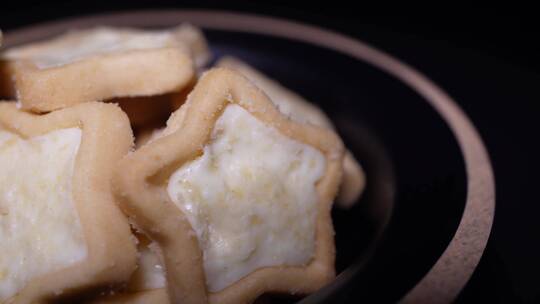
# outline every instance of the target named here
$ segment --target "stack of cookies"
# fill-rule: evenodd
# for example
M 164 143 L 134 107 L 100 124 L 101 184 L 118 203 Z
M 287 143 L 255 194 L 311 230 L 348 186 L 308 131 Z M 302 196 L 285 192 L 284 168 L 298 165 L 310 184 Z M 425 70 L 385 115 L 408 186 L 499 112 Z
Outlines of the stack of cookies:
M 185 24 L 171 29 L 156 31 L 102 27 L 72 31 L 50 40 L 10 48 L 1 53 L 0 93 L 5 99 L 0 105 L 0 303 L 251 303 L 265 293 L 304 295 L 315 291 L 334 279 L 335 246 L 330 212 L 335 199 L 342 208 L 351 207 L 364 189 L 364 176 L 358 163 L 344 147 L 327 116 L 317 107 L 239 60 L 231 57 L 221 58 L 212 69 L 207 67 L 211 56 L 203 33 L 193 26 Z

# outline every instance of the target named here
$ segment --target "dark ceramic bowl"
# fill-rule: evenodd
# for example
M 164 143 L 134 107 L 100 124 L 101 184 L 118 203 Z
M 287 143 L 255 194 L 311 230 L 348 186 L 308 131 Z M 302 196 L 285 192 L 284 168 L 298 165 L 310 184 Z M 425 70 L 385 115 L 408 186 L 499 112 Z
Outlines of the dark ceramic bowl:
M 367 171 L 367 190 L 352 210 L 334 210 L 333 214 L 336 231 L 337 265 L 338 276 L 334 282 L 316 293 L 301 299 L 299 303 L 356 302 L 413 302 L 448 303 L 455 298 L 471 276 L 483 252 L 490 232 L 494 211 L 494 177 L 484 145 L 473 125 L 452 99 L 422 74 L 384 53 L 356 40 L 320 28 L 277 19 L 240 14 L 219 12 L 170 10 L 135 12 L 93 16 L 43 24 L 5 33 L 5 47 L 46 38 L 73 28 L 100 25 L 132 26 L 153 28 L 174 26 L 182 22 L 190 22 L 204 29 L 215 58 L 225 55 L 234 55 L 246 61 L 323 108 L 330 116 L 345 142 Z M 291 302 L 291 299 L 278 299 L 277 302 Z

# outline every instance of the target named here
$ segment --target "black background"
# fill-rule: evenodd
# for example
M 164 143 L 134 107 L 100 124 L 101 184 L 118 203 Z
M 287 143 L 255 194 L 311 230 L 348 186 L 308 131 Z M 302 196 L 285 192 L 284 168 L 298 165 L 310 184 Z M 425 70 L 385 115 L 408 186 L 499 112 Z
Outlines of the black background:
M 426 8 L 388 6 L 375 8 L 361 3 L 354 6 L 346 6 L 339 1 L 326 2 L 292 3 L 272 1 L 231 2 L 217 1 L 136 1 L 80 2 L 74 1 L 44 2 L 20 0 L 0 4 L 0 26 L 4 31 L 33 23 L 70 16 L 129 9 L 160 8 L 206 8 L 239 11 L 283 17 L 334 29 L 365 41 L 399 58 L 420 70 L 446 90 L 462 107 L 472 119 L 486 142 L 495 169 L 497 188 L 497 206 L 494 226 L 487 250 L 475 274 L 459 298 L 459 302 L 517 302 L 540 303 L 540 286 L 537 273 L 540 273 L 540 223 L 538 219 L 540 201 L 538 195 L 539 150 L 536 143 L 540 140 L 538 122 L 540 95 L 540 53 L 536 45 L 540 32 L 539 21 L 525 12 L 535 10 L 522 8 L 519 14 L 509 8 L 477 7 L 451 5 Z

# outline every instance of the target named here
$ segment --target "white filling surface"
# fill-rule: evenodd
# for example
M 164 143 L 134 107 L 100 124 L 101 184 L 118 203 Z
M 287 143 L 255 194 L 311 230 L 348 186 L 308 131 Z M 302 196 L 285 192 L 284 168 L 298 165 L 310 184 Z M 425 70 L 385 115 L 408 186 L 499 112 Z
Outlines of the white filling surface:
M 183 210 L 195 231 L 204 256 L 204 266 L 208 287 L 211 292 L 222 290 L 253 271 L 266 266 L 300 266 L 309 263 L 314 254 L 316 222 L 318 199 L 316 183 L 325 173 L 325 158 L 321 152 L 310 146 L 284 136 L 275 129 L 264 124 L 240 106 L 231 104 L 227 106 L 224 112 L 217 121 L 211 135 L 211 142 L 204 147 L 203 155 L 179 168 L 169 179 L 168 193 L 174 203 Z
M 49 42 L 44 42 L 34 49 L 33 45 L 10 49 L 5 53 L 5 57 L 12 59 L 30 59 L 41 69 L 60 66 L 64 65 L 97 55 L 124 51 L 135 50 L 159 48 L 170 46 L 174 43 L 174 36 L 170 31 L 150 32 L 132 30 L 105 28 L 96 29 L 81 31 L 75 31 L 64 35 Z
M 56 130 L 41 136 L 24 139 L 13 133 L 0 129 L 0 300 L 1 301 L 14 295 L 23 288 L 28 281 L 38 276 L 65 268 L 85 258 L 87 250 L 79 217 L 75 208 L 72 195 L 72 180 L 76 156 L 81 140 L 81 130 L 77 128 Z
M 139 253 L 138 266 L 130 281 L 128 288 L 133 291 L 141 291 L 162 288 L 166 288 L 166 279 L 161 262 L 157 254 L 153 250 L 158 249 L 154 242 L 149 244 L 139 244 L 138 249 Z

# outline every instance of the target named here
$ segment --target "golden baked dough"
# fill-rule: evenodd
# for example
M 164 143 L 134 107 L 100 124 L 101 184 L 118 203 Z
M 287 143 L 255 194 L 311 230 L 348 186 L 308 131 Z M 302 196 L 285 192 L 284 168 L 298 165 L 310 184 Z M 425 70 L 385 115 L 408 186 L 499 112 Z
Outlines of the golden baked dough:
M 41 267 L 52 259 L 47 253 L 67 250 L 68 242 L 50 249 L 49 240 L 59 236 L 39 233 L 44 239 L 37 240 L 31 229 L 38 229 L 46 232 L 54 227 L 61 227 L 43 214 L 55 214 L 56 203 L 45 196 L 62 194 L 69 202 L 68 206 L 76 212 L 64 215 L 65 224 L 81 231 L 79 242 L 83 243 L 84 253 L 72 261 L 61 261 L 64 266 L 17 281 L 21 288 L 7 287 L 9 299 L 2 299 L 7 303 L 38 303 L 60 296 L 69 296 L 81 291 L 97 289 L 127 281 L 135 268 L 136 250 L 127 220 L 115 203 L 110 184 L 113 167 L 129 150 L 134 141 L 127 117 L 116 105 L 100 103 L 86 103 L 44 115 L 36 115 L 19 110 L 14 102 L 0 102 L 0 131 L 3 137 L 0 157 L 10 157 L 1 161 L 14 162 L 13 167 L 22 169 L 29 164 L 43 164 L 32 175 L 32 182 L 42 181 L 35 185 L 15 171 L 2 186 L 11 189 L 11 193 L 3 193 L 2 207 L 6 209 L 0 218 L 6 225 L 0 225 L 0 245 L 8 241 L 11 246 L 21 246 L 16 255 L 44 257 L 38 261 L 26 260 L 25 263 L 37 263 Z M 56 176 L 46 175 L 63 168 L 47 168 L 47 162 L 57 161 L 65 153 L 52 155 L 42 153 L 51 147 L 59 147 L 60 151 L 76 148 L 72 167 L 70 178 L 63 174 Z M 22 159 L 9 152 L 14 146 L 37 155 L 34 159 Z M 0 278 L 0 285 L 5 287 L 17 279 L 16 274 L 8 274 Z M 43 209 L 43 212 L 27 219 L 24 212 Z M 30 219 L 38 219 L 48 226 L 36 227 Z M 80 139 L 74 147 L 68 138 L 75 138 L 78 133 Z M 57 229 L 52 232 L 72 233 L 63 229 Z M 18 233 L 26 238 L 12 238 Z M 43 175 L 42 179 L 35 179 L 35 175 Z M 16 272 L 23 264 L 11 270 Z M 20 209 L 28 205 L 30 209 Z M 4 259 L 6 251 L 2 250 Z M 66 179 L 65 183 L 57 184 Z M 47 206 L 41 205 L 50 202 Z
M 280 111 L 294 120 L 301 123 L 310 123 L 314 125 L 334 130 L 334 126 L 322 110 L 299 95 L 289 90 L 246 63 L 235 57 L 228 56 L 220 59 L 215 66 L 229 68 L 235 70 L 254 82 L 254 84 L 264 91 L 269 97 L 278 107 Z M 344 173 L 338 196 L 336 202 L 339 207 L 346 208 L 352 207 L 358 200 L 365 188 L 365 175 L 361 166 L 350 151 L 347 151 L 344 159 Z
M 337 192 L 342 174 L 343 146 L 338 136 L 331 130 L 293 122 L 280 113 L 264 93 L 241 75 L 226 69 L 213 69 L 202 76 L 187 102 L 169 118 L 166 129 L 155 139 L 124 158 L 118 165 L 113 182 L 115 192 L 121 207 L 144 233 L 159 245 L 164 260 L 167 276 L 169 293 L 172 303 L 250 303 L 260 295 L 267 292 L 302 294 L 313 292 L 332 280 L 335 274 L 334 266 L 335 254 L 332 223 L 330 213 L 332 202 Z M 315 184 L 315 222 L 313 234 L 315 238 L 313 255 L 305 265 L 286 266 L 282 265 L 265 267 L 257 269 L 227 287 L 216 292 L 208 292 L 207 281 L 203 264 L 203 255 L 196 232 L 185 214 L 172 200 L 167 191 L 167 185 L 171 176 L 177 169 L 199 157 L 210 138 L 213 129 L 224 109 L 232 105 L 238 106 L 255 119 L 281 135 L 320 152 L 324 160 L 323 175 Z
M 2 53 L 4 69 L 3 74 L 14 80 L 1 94 L 17 98 L 23 109 L 41 113 L 63 108 L 85 102 L 106 100 L 117 97 L 151 96 L 180 91 L 195 76 L 194 63 L 191 56 L 193 52 L 203 52 L 194 59 L 203 63 L 208 56 L 203 51 L 205 44 L 193 38 L 193 31 L 184 27 L 163 31 L 146 31 L 130 29 L 102 28 L 76 30 L 47 41 L 29 44 L 9 49 Z

